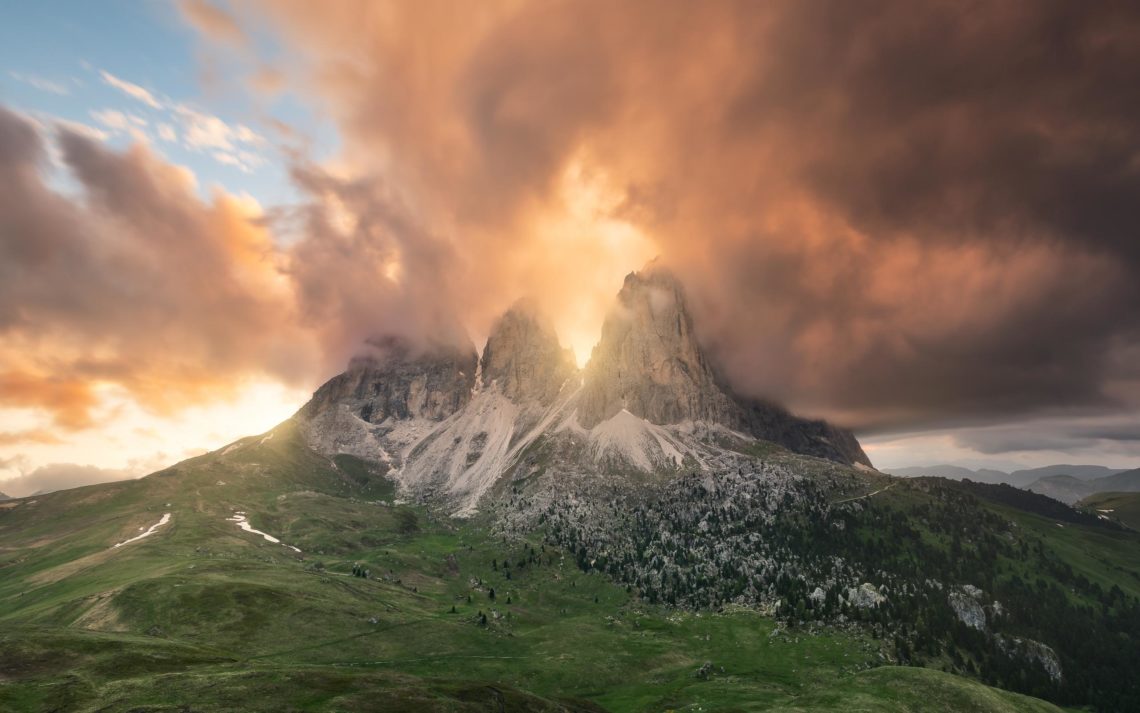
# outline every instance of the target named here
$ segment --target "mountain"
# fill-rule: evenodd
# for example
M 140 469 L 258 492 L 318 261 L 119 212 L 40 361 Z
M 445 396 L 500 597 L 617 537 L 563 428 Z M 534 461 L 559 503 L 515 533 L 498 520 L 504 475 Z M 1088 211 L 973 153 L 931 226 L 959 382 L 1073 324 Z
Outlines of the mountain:
M 1128 471 L 1113 471 L 1112 475 L 1084 480 L 1068 475 L 1054 475 L 1038 479 L 1028 485 L 1027 489 L 1053 498 L 1071 505 L 1096 493 L 1123 492 L 1140 492 L 1140 469 Z
M 628 275 L 618 297 L 618 303 L 604 322 L 601 340 L 593 352 L 584 374 L 584 385 L 577 409 L 578 422 L 590 429 L 625 412 L 657 425 L 696 423 L 714 424 L 786 447 L 795 452 L 820 457 L 842 463 L 872 465 L 851 433 L 822 422 L 796 418 L 777 405 L 737 395 L 729 388 L 698 343 L 682 286 L 669 271 L 651 264 L 646 270 Z
M 926 669 L 909 633 L 893 639 L 881 621 L 901 616 L 905 590 L 867 589 L 878 577 L 855 558 L 846 561 L 855 594 L 832 583 L 816 609 L 845 612 L 846 622 L 833 625 L 742 604 L 693 608 L 648 601 L 660 582 L 633 586 L 609 574 L 602 553 L 558 546 L 537 530 L 520 539 L 495 528 L 495 521 L 451 518 L 433 508 L 400 502 L 387 479 L 352 456 L 323 457 L 309 448 L 297 419 L 143 478 L 56 492 L 0 508 L 0 676 L 0 711 L 383 711 L 551 713 L 618 713 L 667 709 L 738 710 L 742 700 L 755 710 L 843 711 L 855 701 L 868 710 L 896 710 L 1059 713 L 1048 703 L 940 670 L 952 662 L 942 654 Z M 725 527 L 749 528 L 749 507 L 774 516 L 772 582 L 800 582 L 799 555 L 812 547 L 795 532 L 825 539 L 868 531 L 873 522 L 904 523 L 908 509 L 921 502 L 932 522 L 943 522 L 953 511 L 936 484 L 902 483 L 876 495 L 886 477 L 779 450 L 760 457 L 740 455 L 756 472 L 754 497 L 726 503 L 719 473 L 659 484 L 700 515 L 709 544 L 730 542 Z M 801 521 L 798 500 L 811 490 L 811 467 L 844 473 L 843 492 L 819 491 L 839 500 L 828 520 Z M 972 631 L 1018 686 L 1052 686 L 1035 654 L 1004 654 Z M 1051 536 L 1055 525 L 1029 518 L 1011 532 L 1013 546 Z M 767 493 L 779 468 L 796 466 L 803 489 Z M 1134 535 L 1073 528 L 1071 538 L 1120 539 L 1122 549 L 1136 545 Z M 1062 652 L 1066 675 L 1080 682 L 1083 651 Z M 922 628 L 923 647 L 947 646 L 950 638 L 934 626 Z M 1052 573 L 1042 571 L 1049 602 L 1066 602 Z M 994 514 L 970 508 L 963 516 L 986 529 Z M 1126 690 L 1132 679 L 1120 675 L 1098 692 Z M 709 584 L 737 579 L 718 570 Z M 899 551 L 907 563 L 933 561 Z M 884 538 L 899 534 L 891 525 L 878 527 Z M 1009 637 L 1009 651 L 1031 651 Z M 947 607 L 945 592 L 927 605 Z M 963 566 L 976 571 L 980 565 L 967 555 Z M 1077 548 L 1059 550 L 1065 564 Z M 666 569 L 665 584 L 683 570 Z M 614 532 L 615 542 L 635 531 Z M 839 543 L 836 554 L 856 551 Z M 1021 567 L 1036 565 L 1033 552 Z
M 1062 464 L 1015 471 L 1010 474 L 1012 484 L 1021 487 L 1038 479 L 1053 476 L 1062 475 L 1069 476 L 1078 480 L 1089 481 L 1124 472 L 1127 469 L 1115 469 L 1097 465 L 1072 465 Z
M 1048 498 L 1005 486 L 885 475 L 871 468 L 852 434 L 733 392 L 699 342 L 679 282 L 653 266 L 626 279 L 587 368 L 578 370 L 548 324 L 526 303 L 516 304 L 493 326 L 481 356 L 467 340 L 376 339 L 292 418 L 273 429 L 144 477 L 0 503 L 0 710 L 489 711 L 819 710 L 1048 711 L 1057 703 L 1097 711 L 1140 710 L 1140 680 L 1131 673 L 1140 655 L 1140 582 L 1132 576 L 1140 534 Z
M 459 514 L 474 514 L 481 499 L 507 476 L 530 471 L 535 448 L 564 454 L 562 465 L 593 476 L 618 471 L 646 475 L 674 473 L 690 465 L 706 470 L 721 453 L 763 442 L 839 463 L 872 467 L 852 433 L 823 422 L 798 418 L 776 404 L 737 395 L 725 382 L 697 339 L 681 283 L 669 271 L 654 265 L 627 276 L 587 366 L 580 372 L 550 326 L 526 303 L 515 304 L 493 327 L 481 358 L 470 344 L 415 346 L 396 338 L 370 343 L 372 351 L 320 388 L 298 415 L 310 447 L 327 456 L 349 454 L 389 469 L 404 491 L 419 500 L 445 498 Z
M 1116 472 L 1115 474 L 1089 481 L 1088 482 L 1096 488 L 1096 492 L 1135 492 L 1140 491 L 1140 469 L 1136 469 L 1126 471 Z
M 886 469 L 884 472 L 901 477 L 939 477 L 954 480 L 962 480 L 967 479 L 977 482 L 996 484 L 1009 481 L 1009 474 L 1002 471 L 987 469 L 972 470 L 964 467 L 949 465 L 934 465 Z
M 1037 479 L 1025 487 L 1027 490 L 1047 496 L 1055 500 L 1071 505 L 1098 491 L 1092 482 L 1083 481 L 1068 475 L 1054 475 Z
M 1124 469 L 1114 469 L 1096 465 L 1070 465 L 1062 464 L 1029 469 L 1018 470 L 1008 473 L 1002 471 L 987 469 L 974 470 L 952 465 L 941 465 L 887 469 L 885 472 L 902 477 L 942 477 L 955 480 L 968 479 L 977 482 L 994 484 L 1003 483 L 1022 488 L 1029 486 L 1039 480 L 1056 476 L 1066 476 L 1079 481 L 1090 481 L 1124 472 Z
M 12 499 L 7 495 L 1 492 L 0 493 L 0 501 L 1 501 Z

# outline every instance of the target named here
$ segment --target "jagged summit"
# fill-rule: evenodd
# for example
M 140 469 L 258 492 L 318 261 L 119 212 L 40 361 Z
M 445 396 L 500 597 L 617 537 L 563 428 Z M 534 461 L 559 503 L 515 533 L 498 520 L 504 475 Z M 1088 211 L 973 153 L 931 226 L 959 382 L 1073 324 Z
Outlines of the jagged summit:
M 347 370 L 324 384 L 302 410 L 302 415 L 310 419 L 336 406 L 348 406 L 361 420 L 371 423 L 379 423 L 390 417 L 398 419 L 419 418 L 442 420 L 462 408 L 468 401 L 475 382 L 478 357 L 472 344 L 466 350 L 447 345 L 416 346 L 405 338 L 390 336 L 368 341 L 369 351 L 352 359 Z
M 588 428 L 608 419 L 624 409 L 655 424 L 671 424 L 686 421 L 706 421 L 723 424 L 730 419 L 731 402 L 718 386 L 712 368 L 697 342 L 681 283 L 671 272 L 652 263 L 646 270 L 628 274 L 602 329 L 602 335 L 585 370 L 585 384 L 578 410 L 579 423 Z
M 604 322 L 602 337 L 585 369 L 584 386 L 578 409 L 578 420 L 587 429 L 611 418 L 623 410 L 658 425 L 688 422 L 712 423 L 785 446 L 794 451 L 847 463 L 871 464 L 852 434 L 822 421 L 812 421 L 795 417 L 779 405 L 738 395 L 722 379 L 697 340 L 682 284 L 671 271 L 653 262 L 646 269 L 627 275 L 616 305 Z
M 484 349 L 481 361 L 481 377 L 484 386 L 499 388 L 504 395 L 514 401 L 534 400 L 549 405 L 558 394 L 567 380 L 577 375 L 578 370 L 570 351 L 561 347 L 554 329 L 538 313 L 533 304 L 527 301 L 520 301 L 499 318 L 492 330 Z
M 578 371 L 570 351 L 562 347 L 555 332 L 528 302 L 517 303 L 495 323 L 480 359 L 473 346 L 412 349 L 404 339 L 373 341 L 373 354 L 352 360 L 348 370 L 322 386 L 297 416 L 310 447 L 328 456 L 345 453 L 384 464 L 407 492 L 420 497 L 442 497 L 456 504 L 456 512 L 469 513 L 503 478 L 527 480 L 556 472 L 555 478 L 606 477 L 616 472 L 675 473 L 686 467 L 717 468 L 727 454 L 754 439 L 773 442 L 795 452 L 847 464 L 871 465 L 852 433 L 823 422 L 797 418 L 778 405 L 739 396 L 728 387 L 698 341 L 682 284 L 669 270 L 655 263 L 627 276 L 586 368 Z

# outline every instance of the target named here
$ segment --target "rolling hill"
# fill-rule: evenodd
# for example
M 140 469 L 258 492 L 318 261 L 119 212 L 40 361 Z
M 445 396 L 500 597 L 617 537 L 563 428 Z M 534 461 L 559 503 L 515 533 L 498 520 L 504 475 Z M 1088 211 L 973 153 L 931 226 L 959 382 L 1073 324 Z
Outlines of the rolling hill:
M 145 478 L 8 501 L 0 511 L 0 595 L 1 707 L 6 710 L 177 710 L 187 704 L 207 710 L 281 710 L 281 700 L 307 710 L 424 710 L 631 711 L 676 708 L 772 710 L 849 710 L 854 700 L 865 710 L 895 710 L 906 701 L 924 702 L 924 710 L 1055 711 L 1053 706 L 937 670 L 883 665 L 896 659 L 893 640 L 868 629 L 781 621 L 746 607 L 694 609 L 652 603 L 596 568 L 580 568 L 575 553 L 544 540 L 502 540 L 484 520 L 454 520 L 422 506 L 397 503 L 391 482 L 350 457 L 328 461 L 306 447 L 293 422 Z M 893 487 L 900 503 L 923 499 L 922 490 Z M 357 565 L 370 571 L 368 577 L 352 576 Z M 234 519 L 240 511 L 253 532 Z
M 1071 505 L 1094 494 L 1117 492 L 1140 492 L 1140 470 L 1120 471 L 1108 476 L 1083 481 L 1067 475 L 1058 475 L 1042 478 L 1028 485 L 1027 489 L 1034 491 Z

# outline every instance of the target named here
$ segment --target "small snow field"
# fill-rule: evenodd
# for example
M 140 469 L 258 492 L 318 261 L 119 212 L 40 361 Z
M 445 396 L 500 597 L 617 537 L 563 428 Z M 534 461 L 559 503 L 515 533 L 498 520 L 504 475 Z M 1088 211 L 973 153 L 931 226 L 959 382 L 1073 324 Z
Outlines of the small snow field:
M 266 540 L 275 544 L 279 544 L 298 553 L 302 552 L 300 549 L 294 546 L 282 543 L 280 539 L 252 527 L 249 523 L 245 511 L 236 511 L 232 517 L 226 519 L 227 521 L 236 523 L 242 530 L 250 533 L 259 535 Z
M 159 528 L 167 524 L 171 519 L 171 513 L 164 514 L 158 522 L 151 526 L 140 534 L 136 536 L 114 545 L 112 549 L 140 540 L 154 533 Z M 141 526 L 139 529 L 142 530 Z

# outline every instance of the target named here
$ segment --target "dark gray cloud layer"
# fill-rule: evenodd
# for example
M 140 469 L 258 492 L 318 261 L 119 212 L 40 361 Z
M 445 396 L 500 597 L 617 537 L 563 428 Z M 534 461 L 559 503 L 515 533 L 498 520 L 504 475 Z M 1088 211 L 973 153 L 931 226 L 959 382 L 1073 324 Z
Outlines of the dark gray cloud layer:
M 484 4 L 470 12 L 428 4 L 374 16 L 364 2 L 329 13 L 302 2 L 271 3 L 263 9 L 310 70 L 302 90 L 327 101 L 355 153 L 383 157 L 387 173 L 432 215 L 451 214 L 488 263 L 538 240 L 521 216 L 540 206 L 557 211 L 562 171 L 577 162 L 608 177 L 620 198 L 612 214 L 643 228 L 696 294 L 706 338 L 723 356 L 739 386 L 871 430 L 1024 417 L 1059 408 L 1135 409 L 1135 376 L 1122 373 L 1120 353 L 1137 343 L 1140 296 L 1140 96 L 1129 88 L 1140 85 L 1140 10 L 1131 3 L 1011 2 L 656 2 Z M 483 291 L 513 282 L 511 273 L 490 268 Z

